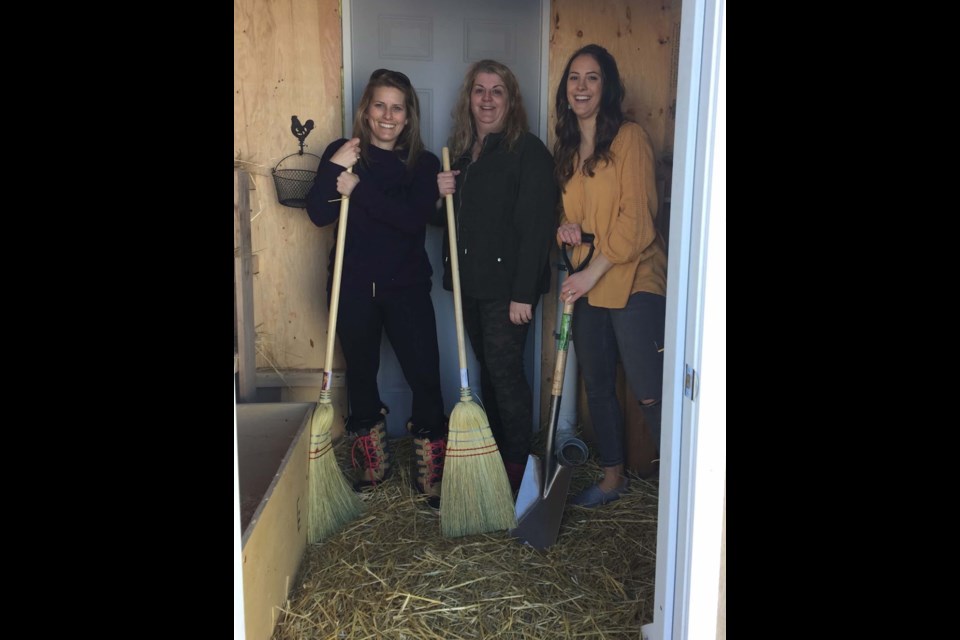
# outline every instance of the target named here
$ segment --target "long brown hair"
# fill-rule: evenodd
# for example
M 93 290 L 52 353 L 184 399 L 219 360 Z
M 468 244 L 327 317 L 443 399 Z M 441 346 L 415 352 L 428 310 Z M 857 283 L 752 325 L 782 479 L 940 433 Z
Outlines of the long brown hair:
M 494 60 L 486 59 L 474 63 L 467 72 L 461 86 L 456 104 L 451 114 L 455 123 L 448 142 L 452 159 L 458 158 L 470 149 L 477 135 L 471 107 L 471 95 L 478 73 L 496 73 L 503 81 L 507 95 L 507 111 L 504 122 L 504 140 L 509 150 L 528 130 L 527 119 L 517 78 L 509 68 Z
M 392 151 L 402 157 L 406 153 L 406 166 L 409 172 L 415 165 L 418 157 L 424 148 L 420 132 L 420 113 L 418 97 L 408 77 L 403 73 L 386 69 L 377 69 L 372 73 L 359 103 L 353 124 L 353 136 L 359 138 L 361 154 L 365 162 L 369 162 L 368 149 L 372 135 L 366 113 L 373 98 L 374 89 L 381 87 L 387 87 L 399 90 L 403 92 L 407 121 Z
M 575 170 L 574 159 L 578 152 L 581 139 L 577 116 L 571 111 L 567 96 L 567 80 L 572 62 L 581 55 L 588 55 L 595 59 L 600 68 L 602 80 L 600 107 L 596 119 L 596 136 L 593 154 L 584 161 L 583 173 L 592 177 L 599 162 L 609 163 L 611 159 L 610 146 L 621 125 L 626 119 L 621 107 L 625 94 L 625 88 L 614 57 L 604 48 L 595 44 L 589 44 L 573 53 L 566 64 L 556 93 L 555 108 L 557 119 L 555 127 L 556 139 L 554 147 L 555 173 L 560 186 L 564 187 L 573 175 Z

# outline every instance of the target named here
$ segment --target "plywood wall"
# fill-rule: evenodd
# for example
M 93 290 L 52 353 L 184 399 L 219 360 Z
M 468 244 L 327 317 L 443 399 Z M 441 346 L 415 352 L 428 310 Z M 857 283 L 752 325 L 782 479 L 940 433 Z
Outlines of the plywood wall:
M 278 203 L 271 171 L 285 156 L 299 151 L 299 143 L 291 131 L 291 115 L 297 115 L 302 123 L 311 118 L 316 125 L 306 140 L 305 152 L 320 155 L 329 142 L 341 136 L 342 122 L 341 69 L 342 65 L 341 24 L 338 0 L 234 0 L 234 164 L 252 173 L 254 186 L 250 199 L 252 212 L 252 243 L 257 266 L 254 282 L 254 311 L 257 339 L 257 367 L 272 369 L 323 369 L 326 344 L 327 308 L 325 298 L 328 256 L 332 245 L 332 228 L 319 229 L 309 219 L 304 209 L 284 207 Z M 339 351 L 333 367 L 343 367 Z M 309 156 L 288 161 L 311 160 Z

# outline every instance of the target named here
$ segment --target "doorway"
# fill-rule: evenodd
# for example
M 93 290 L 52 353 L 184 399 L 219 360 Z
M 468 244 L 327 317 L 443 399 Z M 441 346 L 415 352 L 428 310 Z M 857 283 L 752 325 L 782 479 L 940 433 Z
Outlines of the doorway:
M 452 125 L 450 114 L 466 72 L 472 63 L 490 57 L 510 67 L 519 82 L 530 129 L 546 144 L 547 101 L 543 100 L 547 60 L 544 47 L 549 3 L 539 0 L 487 0 L 481 4 L 467 0 L 347 0 L 343 1 L 344 86 L 344 138 L 351 135 L 354 112 L 372 71 L 381 67 L 401 71 L 410 78 L 420 101 L 422 135 L 425 147 L 440 158 Z M 427 227 L 426 246 L 433 273 L 431 294 L 437 319 L 442 393 L 448 414 L 459 401 L 459 360 L 452 293 L 442 289 L 442 227 Z M 390 437 L 406 436 L 405 423 L 411 413 L 412 395 L 392 348 L 384 335 L 381 344 L 381 364 L 377 380 L 382 400 L 391 408 L 386 422 Z M 540 362 L 543 303 L 538 304 L 525 347 L 525 368 L 533 399 L 533 430 L 540 424 Z M 482 401 L 479 366 L 467 339 L 466 348 L 471 389 Z

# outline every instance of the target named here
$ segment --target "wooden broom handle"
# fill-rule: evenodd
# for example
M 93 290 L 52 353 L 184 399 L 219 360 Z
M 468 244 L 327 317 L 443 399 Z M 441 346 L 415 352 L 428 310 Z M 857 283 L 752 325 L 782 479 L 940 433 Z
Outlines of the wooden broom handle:
M 321 392 L 330 390 L 332 382 L 332 364 L 334 353 L 342 271 L 343 260 L 349 203 L 349 197 L 344 195 L 341 199 L 339 225 L 336 243 L 336 249 L 331 294 L 330 316 L 328 324 L 328 331 L 324 372 L 321 388 Z M 346 171 L 352 173 L 352 167 L 348 167 Z
M 453 199 L 452 194 L 447 194 L 445 197 L 448 232 L 453 286 L 459 360 L 462 382 L 462 386 L 469 386 L 463 384 L 467 368 L 460 283 L 456 231 Z M 442 149 L 443 170 L 447 172 L 451 170 L 450 166 L 449 149 L 445 145 Z

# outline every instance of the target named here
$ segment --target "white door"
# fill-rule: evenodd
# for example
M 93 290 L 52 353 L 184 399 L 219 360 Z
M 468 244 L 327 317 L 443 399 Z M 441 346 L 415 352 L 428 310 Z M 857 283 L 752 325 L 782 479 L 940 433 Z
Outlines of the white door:
M 354 111 L 372 71 L 381 67 L 403 72 L 410 78 L 420 101 L 422 134 L 426 148 L 440 157 L 452 124 L 450 114 L 467 69 L 474 62 L 488 57 L 507 65 L 518 78 L 531 130 L 545 141 L 546 110 L 541 95 L 542 80 L 546 75 L 542 36 L 544 2 L 540 0 L 486 0 L 482 2 L 463 0 L 344 0 L 343 7 L 344 55 L 344 136 L 351 136 Z M 431 227 L 427 231 L 427 251 L 434 273 L 431 293 L 436 312 L 440 354 L 442 392 L 448 414 L 459 401 L 459 363 L 452 293 L 442 289 L 442 229 Z M 404 425 L 411 412 L 412 396 L 391 346 L 384 335 L 381 346 L 381 364 L 378 380 L 382 400 L 389 405 L 388 432 L 393 437 L 405 434 Z M 526 372 L 533 391 L 534 429 L 539 423 L 539 380 L 541 309 L 538 305 L 535 322 L 531 325 L 526 346 Z M 479 368 L 467 339 L 470 390 L 481 397 Z

